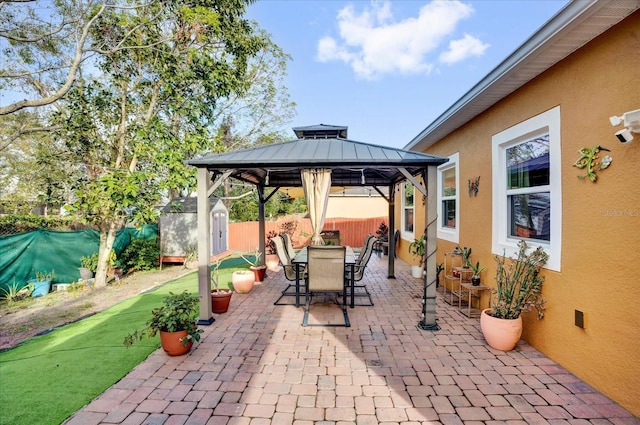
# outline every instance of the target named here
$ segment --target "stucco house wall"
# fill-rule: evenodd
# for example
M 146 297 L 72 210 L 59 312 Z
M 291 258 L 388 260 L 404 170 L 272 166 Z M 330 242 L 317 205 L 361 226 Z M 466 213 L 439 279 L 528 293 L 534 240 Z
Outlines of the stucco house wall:
M 363 196 L 330 196 L 327 207 L 326 218 L 371 218 L 384 216 L 388 215 L 388 202 L 380 196 L 373 196 L 369 197 Z
M 545 317 L 538 321 L 533 313 L 525 314 L 523 339 L 552 359 L 635 414 L 640 417 L 640 353 L 638 340 L 640 320 L 640 288 L 637 271 L 640 259 L 640 134 L 636 133 L 634 142 L 621 144 L 613 134 L 622 127 L 612 127 L 608 117 L 640 108 L 640 12 L 637 11 L 464 125 L 429 147 L 426 153 L 447 157 L 458 152 L 459 184 L 459 242 L 438 239 L 438 264 L 456 245 L 473 247 L 473 260 L 489 267 L 483 274 L 483 283 L 495 286 L 495 265 L 492 241 L 493 198 L 496 194 L 492 185 L 495 169 L 491 141 L 497 134 L 557 107 L 560 115 L 560 167 L 550 171 L 561 173 L 561 250 L 558 270 L 545 270 L 543 297 L 547 302 Z M 584 147 L 592 148 L 600 144 L 614 160 L 608 168 L 597 172 L 597 182 L 576 178 L 586 172 L 572 165 L 580 157 L 579 150 Z M 481 176 L 478 196 L 467 196 L 467 179 Z M 585 325 L 582 329 L 574 324 L 575 310 L 584 312 Z M 400 248 L 400 257 L 412 261 L 405 248 Z M 417 209 L 425 208 L 418 202 Z

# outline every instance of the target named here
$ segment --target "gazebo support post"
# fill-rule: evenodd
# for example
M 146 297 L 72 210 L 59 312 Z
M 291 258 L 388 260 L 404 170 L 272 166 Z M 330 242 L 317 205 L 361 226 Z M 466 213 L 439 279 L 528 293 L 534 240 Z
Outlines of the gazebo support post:
M 266 238 L 265 223 L 265 205 L 266 201 L 264 198 L 264 187 L 259 185 L 257 187 L 258 200 L 259 200 L 258 206 L 259 226 L 259 249 L 262 254 L 259 264 L 264 265 L 266 264 L 265 259 L 266 255 L 265 250 L 265 242 Z
M 436 331 L 440 329 L 437 323 L 436 312 L 436 275 L 437 231 L 436 233 L 438 208 L 437 201 L 437 168 L 433 166 L 426 168 L 423 174 L 423 179 L 427 188 L 426 193 L 425 224 L 425 236 L 426 240 L 425 253 L 425 270 L 423 286 L 423 302 L 422 318 L 417 325 L 419 329 L 424 330 Z
M 211 294 L 210 255 L 211 251 L 210 214 L 209 216 L 210 203 L 209 199 L 210 179 L 209 173 L 207 169 L 203 167 L 197 169 L 197 217 L 198 239 L 198 290 L 200 299 L 199 304 L 199 316 L 198 325 L 211 325 L 215 320 L 212 315 Z
M 388 209 L 389 222 L 388 229 L 389 227 L 388 240 L 388 279 L 395 279 L 395 248 L 396 250 L 395 241 L 395 187 L 392 183 L 389 187 L 389 198 L 388 203 L 389 211 Z

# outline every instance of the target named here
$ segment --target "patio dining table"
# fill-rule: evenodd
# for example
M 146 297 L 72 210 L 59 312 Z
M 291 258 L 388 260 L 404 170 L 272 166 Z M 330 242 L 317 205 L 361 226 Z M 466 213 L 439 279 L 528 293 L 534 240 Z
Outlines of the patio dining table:
M 292 260 L 292 265 L 294 266 L 296 275 L 295 284 L 295 305 L 297 308 L 300 304 L 300 281 L 303 269 L 308 263 L 308 258 L 307 247 L 303 247 L 295 256 Z M 349 271 L 348 277 L 349 275 L 350 298 L 349 307 L 354 308 L 355 289 L 354 284 L 354 274 L 357 257 L 353 250 L 350 246 L 346 246 L 345 264 Z M 344 294 L 345 297 L 348 294 Z

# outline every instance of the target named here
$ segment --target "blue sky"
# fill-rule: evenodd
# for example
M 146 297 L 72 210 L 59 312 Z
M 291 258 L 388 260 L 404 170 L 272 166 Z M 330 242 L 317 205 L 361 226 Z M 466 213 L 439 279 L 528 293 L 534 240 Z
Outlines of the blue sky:
M 349 139 L 380 145 L 402 148 L 567 4 L 566 0 L 517 1 L 513 0 L 441 1 L 395 0 L 391 1 L 291 0 L 260 0 L 249 7 L 247 16 L 272 35 L 273 41 L 294 58 L 289 63 L 285 82 L 292 100 L 297 103 L 296 116 L 285 129 L 293 140 L 292 127 L 320 124 L 347 125 Z

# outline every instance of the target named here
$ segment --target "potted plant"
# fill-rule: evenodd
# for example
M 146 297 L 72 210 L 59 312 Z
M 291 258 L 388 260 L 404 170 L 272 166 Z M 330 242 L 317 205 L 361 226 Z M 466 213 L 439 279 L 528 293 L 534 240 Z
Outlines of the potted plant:
M 229 289 L 219 289 L 219 272 L 220 260 L 216 258 L 216 262 L 211 272 L 211 280 L 216 289 L 211 289 L 212 312 L 219 314 L 227 312 L 233 292 Z
M 251 270 L 244 269 L 232 272 L 232 284 L 236 293 L 240 294 L 246 294 L 250 292 L 253 288 L 255 280 L 255 273 Z
M 55 273 L 52 269 L 50 272 L 35 272 L 35 279 L 31 279 L 26 283 L 32 284 L 34 289 L 32 290 L 31 295 L 33 297 L 39 297 L 47 295 L 51 289 L 51 283 L 55 277 Z
M 381 222 L 378 228 L 375 233 L 379 244 L 382 248 L 384 254 L 388 256 L 388 247 L 389 229 L 385 222 Z
M 265 251 L 266 249 L 265 258 L 265 263 L 267 268 L 272 271 L 278 271 L 279 259 L 276 250 L 275 243 L 271 239 L 279 235 L 278 233 L 272 230 L 267 234 L 266 238 Z
M 481 282 L 481 280 L 480 273 L 486 269 L 486 267 L 481 267 L 479 263 L 479 261 L 478 260 L 475 264 L 471 264 L 471 267 L 473 271 L 473 276 L 472 274 L 471 281 L 473 286 L 479 286 Z
M 98 252 L 96 252 L 89 256 L 82 256 L 80 259 L 81 263 L 81 267 L 79 269 L 80 277 L 85 280 L 93 278 L 95 273 L 97 269 L 98 261 Z
M 461 256 L 462 254 L 462 267 L 465 268 L 470 268 L 471 266 L 470 257 L 472 250 L 471 248 L 463 247 L 462 248 L 458 246 L 457 249 L 460 253 Z
M 129 347 L 137 341 L 153 337 L 159 333 L 163 350 L 170 356 L 185 355 L 191 348 L 194 342 L 199 341 L 203 331 L 197 328 L 196 322 L 198 314 L 199 296 L 190 294 L 186 290 L 178 295 L 171 292 L 164 298 L 162 306 L 152 309 L 146 328 L 134 331 L 125 337 L 124 342 L 125 347 Z
M 497 263 L 496 280 L 497 287 L 494 291 L 495 299 L 491 307 L 482 311 L 480 322 L 482 332 L 488 344 L 492 347 L 499 350 L 508 351 L 514 348 L 520 338 L 522 331 L 522 322 L 521 313 L 536 308 L 538 320 L 543 317 L 544 302 L 541 298 L 541 293 L 544 276 L 539 275 L 541 269 L 548 259 L 548 254 L 540 247 L 527 254 L 527 243 L 522 239 L 518 244 L 517 258 L 511 258 L 507 266 L 505 255 L 494 257 Z
M 412 276 L 415 278 L 421 278 L 423 274 L 424 255 L 425 253 L 425 237 L 424 235 L 419 239 L 415 239 L 409 246 L 409 251 L 412 255 L 418 259 L 420 265 L 412 265 Z
M 253 254 L 249 255 L 245 255 L 241 253 L 240 255 L 249 265 L 254 274 L 254 282 L 262 282 L 264 279 L 266 270 L 266 266 L 260 263 L 260 259 L 262 254 L 257 247 Z

